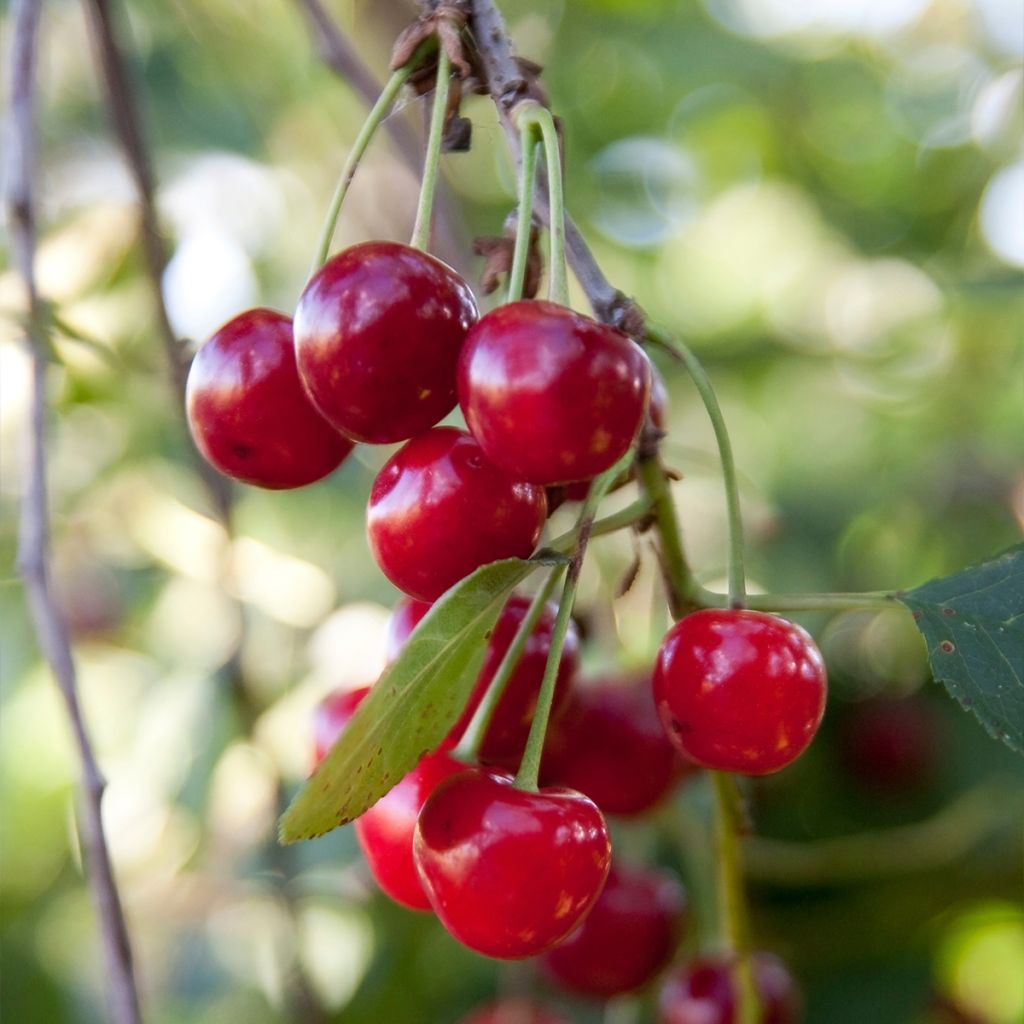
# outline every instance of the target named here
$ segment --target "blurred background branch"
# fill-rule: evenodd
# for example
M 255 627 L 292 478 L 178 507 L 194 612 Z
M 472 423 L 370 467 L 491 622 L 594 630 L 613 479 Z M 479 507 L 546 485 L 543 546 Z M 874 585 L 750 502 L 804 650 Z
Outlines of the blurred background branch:
M 95 50 L 105 85 L 108 110 L 137 194 L 144 259 L 152 294 L 157 328 L 171 372 L 175 404 L 178 409 L 180 426 L 184 427 L 185 387 L 190 359 L 186 342 L 178 338 L 168 315 L 163 286 L 167 263 L 167 252 L 156 204 L 156 183 L 131 75 L 124 45 L 120 40 L 115 14 L 107 0 L 85 0 Z M 244 737 L 250 737 L 263 710 L 247 683 L 241 661 L 245 643 L 246 618 L 242 602 L 234 600 L 231 607 L 236 621 L 236 641 L 216 674 L 229 689 L 236 711 L 238 732 Z M 230 481 L 214 470 L 189 444 L 194 465 L 225 534 L 220 556 L 222 585 L 230 592 L 234 569 L 233 497 Z M 300 964 L 288 974 L 285 990 L 286 1001 L 293 1007 L 295 1019 L 316 1024 L 326 1018 Z M 295 912 L 288 885 L 294 872 L 291 853 L 270 841 L 270 857 L 285 913 Z M 276 801 L 283 810 L 286 799 L 280 779 L 276 786 Z
M 108 0 L 85 0 L 84 6 L 89 19 L 90 34 L 105 87 L 110 118 L 121 145 L 125 161 L 137 193 L 141 233 L 141 243 L 150 286 L 157 329 L 177 396 L 183 404 L 190 357 L 186 343 L 178 338 L 171 324 L 163 294 L 163 277 L 167 264 L 167 251 L 156 208 L 154 175 L 135 96 L 136 90 L 124 58 L 114 14 Z M 230 525 L 232 499 L 230 483 L 196 455 L 194 463 L 221 521 Z
M 78 826 L 85 858 L 85 870 L 97 913 L 106 975 L 108 1004 L 113 1024 L 141 1024 L 141 1016 L 130 941 L 105 835 L 102 804 L 106 784 L 95 756 L 79 699 L 77 673 L 67 626 L 52 585 L 47 487 L 47 375 L 51 346 L 35 280 L 36 236 L 34 185 L 36 168 L 36 76 L 42 0 L 15 0 L 10 59 L 10 106 L 7 137 L 6 202 L 12 249 L 26 298 L 25 334 L 31 357 L 31 391 L 26 446 L 25 477 L 19 524 L 18 562 L 39 648 L 49 665 L 64 702 L 78 754 L 81 771 Z
M 803 888 L 857 883 L 915 872 L 927 872 L 959 863 L 995 841 L 1003 832 L 1012 831 L 1013 862 L 1019 862 L 1022 852 L 1019 824 L 1024 814 L 1024 795 L 1016 785 L 994 786 L 986 782 L 969 790 L 934 815 L 922 821 L 878 831 L 809 842 L 790 842 L 753 836 L 744 846 L 744 866 L 754 882 Z

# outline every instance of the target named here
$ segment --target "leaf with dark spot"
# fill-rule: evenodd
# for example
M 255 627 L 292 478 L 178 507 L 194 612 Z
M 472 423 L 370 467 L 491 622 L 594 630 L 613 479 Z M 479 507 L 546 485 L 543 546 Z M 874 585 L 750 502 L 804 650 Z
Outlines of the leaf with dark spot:
M 929 662 L 934 676 L 967 709 L 977 717 L 991 735 L 1024 754 L 1024 544 L 1014 546 L 996 558 L 897 595 L 898 599 L 913 612 L 915 623 L 926 639 Z

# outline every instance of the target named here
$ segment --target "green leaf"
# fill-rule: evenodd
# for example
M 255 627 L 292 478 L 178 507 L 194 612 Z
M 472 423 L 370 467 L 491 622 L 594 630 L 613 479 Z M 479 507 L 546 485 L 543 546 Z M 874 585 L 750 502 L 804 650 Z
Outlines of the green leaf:
M 399 658 L 384 672 L 353 716 L 342 735 L 284 813 L 279 824 L 279 840 L 285 844 L 316 837 L 355 819 L 384 795 L 428 753 L 436 749 L 459 717 L 479 672 L 489 634 L 510 592 L 541 563 L 511 558 L 483 566 L 449 590 L 434 605 L 406 643 Z
M 975 715 L 991 735 L 1024 754 L 1024 544 L 1014 546 L 996 558 L 895 596 L 910 610 L 927 643 L 929 662 L 934 676 L 967 709 Z

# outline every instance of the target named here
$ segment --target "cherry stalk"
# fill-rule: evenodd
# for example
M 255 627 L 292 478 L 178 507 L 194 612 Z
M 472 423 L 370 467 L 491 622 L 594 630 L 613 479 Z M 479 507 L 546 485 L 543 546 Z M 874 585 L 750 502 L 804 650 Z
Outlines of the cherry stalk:
M 534 718 L 515 783 L 516 787 L 528 791 L 537 791 L 543 746 L 554 695 L 559 664 L 576 594 L 581 569 L 597 507 L 620 472 L 630 464 L 634 456 L 631 449 L 615 465 L 594 480 L 577 522 L 577 544 L 567 569 L 551 644 Z

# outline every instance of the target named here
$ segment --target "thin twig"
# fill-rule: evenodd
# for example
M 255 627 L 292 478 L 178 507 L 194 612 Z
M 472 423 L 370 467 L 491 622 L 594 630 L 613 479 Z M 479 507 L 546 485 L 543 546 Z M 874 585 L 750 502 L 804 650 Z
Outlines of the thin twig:
M 154 176 L 135 99 L 135 94 L 118 37 L 118 31 L 108 0 L 84 0 L 97 59 L 104 79 L 111 118 L 138 196 L 141 244 L 152 296 L 157 329 L 177 394 L 183 397 L 190 361 L 187 348 L 177 336 L 171 324 L 163 294 L 162 284 L 167 262 L 167 252 L 156 209 Z M 196 455 L 195 466 L 222 522 L 230 524 L 232 503 L 230 487 L 227 481 Z
M 20 511 L 18 565 L 41 652 L 50 666 L 66 707 L 80 761 L 82 795 L 79 824 L 89 883 L 98 914 L 108 984 L 107 991 L 111 1019 L 117 1024 L 140 1024 L 141 1017 L 129 938 L 106 840 L 101 811 L 105 782 L 96 760 L 79 702 L 76 668 L 67 627 L 52 590 L 49 557 L 49 520 L 46 480 L 46 380 L 48 341 L 34 274 L 36 238 L 34 212 L 35 127 L 34 120 L 35 67 L 41 0 L 15 0 L 12 16 L 14 26 L 11 64 L 11 102 L 6 196 L 13 256 L 26 290 L 28 316 L 26 336 L 32 363 L 32 382 L 26 483 Z
M 508 141 L 509 148 L 518 162 L 521 158 L 521 142 L 518 130 L 511 115 L 515 105 L 529 95 L 529 85 L 520 67 L 513 58 L 510 40 L 502 17 L 493 0 L 472 0 L 470 24 L 490 95 L 498 110 Z M 628 329 L 636 319 L 635 304 L 609 282 L 569 215 L 565 219 L 567 260 L 590 303 L 595 315 L 603 321 Z M 545 224 L 549 223 L 550 213 L 547 201 L 546 181 L 540 172 L 535 201 L 536 213 Z
M 132 84 L 108 0 L 84 0 L 96 55 L 103 76 L 111 118 L 131 177 L 136 189 L 139 210 L 141 242 L 157 327 L 179 408 L 184 409 L 184 396 L 189 364 L 186 347 L 176 334 L 171 324 L 163 294 L 162 281 L 167 262 L 166 245 L 160 228 L 155 199 L 155 180 Z M 205 488 L 217 518 L 231 536 L 233 500 L 230 485 L 190 446 L 193 453 L 193 464 Z M 251 706 L 240 670 L 239 652 L 237 646 L 223 666 L 220 673 L 230 690 L 243 726 L 249 728 L 258 714 Z M 237 613 L 241 622 L 242 615 L 240 607 Z
M 296 0 L 306 17 L 317 50 L 323 63 L 339 77 L 350 84 L 367 106 L 373 106 L 381 91 L 381 84 L 360 57 L 355 47 L 337 27 L 319 0 Z M 418 171 L 421 160 L 422 144 L 405 119 L 400 117 L 391 117 L 383 123 L 402 159 L 410 168 Z
M 158 289 L 166 266 L 167 256 L 156 213 L 154 178 L 137 111 L 133 100 L 134 94 L 118 40 L 116 27 L 107 0 L 86 0 L 85 7 L 90 20 L 91 31 L 106 86 L 109 109 L 138 195 L 142 234 L 141 241 L 151 283 Z M 182 347 L 171 325 L 161 293 L 155 300 L 157 323 L 163 344 L 178 381 L 182 384 L 187 373 L 187 364 Z

